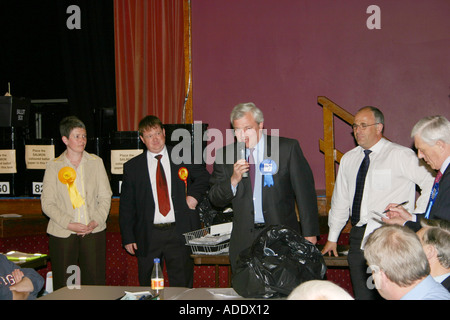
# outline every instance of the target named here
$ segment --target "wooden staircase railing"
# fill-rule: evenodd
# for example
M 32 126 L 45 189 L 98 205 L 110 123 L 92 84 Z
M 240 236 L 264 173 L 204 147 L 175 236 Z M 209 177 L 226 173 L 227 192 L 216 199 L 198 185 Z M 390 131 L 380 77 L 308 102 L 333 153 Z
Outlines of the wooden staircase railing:
M 323 116 L 324 136 L 323 140 L 319 140 L 319 149 L 324 153 L 325 159 L 326 196 L 327 212 L 329 211 L 331 203 L 331 199 L 334 187 L 336 175 L 335 164 L 340 163 L 343 153 L 336 149 L 335 150 L 334 127 L 334 119 L 336 115 L 339 118 L 350 125 L 352 125 L 354 120 L 354 116 L 326 97 L 322 96 L 318 96 L 318 104 L 323 107 Z

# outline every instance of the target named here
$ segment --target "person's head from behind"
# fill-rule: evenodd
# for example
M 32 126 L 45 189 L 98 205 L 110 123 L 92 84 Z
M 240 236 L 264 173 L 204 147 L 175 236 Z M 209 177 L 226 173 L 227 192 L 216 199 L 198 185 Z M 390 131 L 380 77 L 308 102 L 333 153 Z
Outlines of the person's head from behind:
M 163 125 L 161 121 L 157 116 L 150 115 L 143 118 L 139 123 L 139 127 L 138 127 L 140 138 L 150 152 L 155 153 L 160 153 L 163 149 L 165 145 L 165 131 Z
M 450 222 L 445 220 L 436 220 L 422 219 L 421 224 L 422 228 L 417 233 L 422 244 L 426 255 L 431 267 L 431 274 L 434 276 L 439 274 L 433 274 L 433 268 L 439 265 L 443 269 L 450 270 Z
M 364 249 L 364 255 L 370 268 L 371 268 L 376 287 L 382 297 L 386 299 L 398 299 L 397 293 L 403 288 L 407 289 L 430 274 L 430 266 L 423 250 L 422 245 L 417 235 L 409 228 L 397 225 L 384 225 L 376 230 L 369 236 Z
M 346 291 L 342 288 L 332 282 L 325 280 L 311 280 L 303 283 L 296 287 L 290 294 L 287 298 L 287 300 L 354 300 L 352 296 Z
M 72 151 L 77 152 L 81 152 L 85 149 L 87 141 L 87 136 L 85 124 L 81 120 L 75 116 L 68 116 L 61 120 L 59 128 L 60 128 L 60 133 L 63 141 L 67 148 L 70 153 Z

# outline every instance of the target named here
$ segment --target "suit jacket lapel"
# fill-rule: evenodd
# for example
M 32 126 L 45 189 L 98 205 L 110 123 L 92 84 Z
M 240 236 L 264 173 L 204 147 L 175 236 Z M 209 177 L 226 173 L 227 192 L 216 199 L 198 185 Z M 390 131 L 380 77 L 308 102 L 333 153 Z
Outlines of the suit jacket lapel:
M 142 159 L 142 165 L 138 167 L 140 167 L 144 168 L 144 172 L 141 175 L 142 179 L 144 179 L 145 183 L 148 187 L 145 188 L 145 197 L 146 199 L 150 199 L 152 200 L 154 206 L 154 202 L 153 195 L 151 181 L 149 173 L 148 161 L 150 160 L 148 158 L 149 154 L 148 152 L 145 148 L 144 152 L 144 156 L 140 158 Z
M 178 171 L 180 166 L 175 164 L 172 158 L 172 153 L 171 155 L 172 147 L 166 145 L 168 155 L 169 159 L 170 166 L 171 172 L 171 194 L 173 195 L 177 181 L 178 177 Z
M 450 179 L 450 178 L 447 177 L 450 175 L 450 164 L 449 164 L 446 169 L 442 176 L 441 181 L 445 179 L 445 178 Z

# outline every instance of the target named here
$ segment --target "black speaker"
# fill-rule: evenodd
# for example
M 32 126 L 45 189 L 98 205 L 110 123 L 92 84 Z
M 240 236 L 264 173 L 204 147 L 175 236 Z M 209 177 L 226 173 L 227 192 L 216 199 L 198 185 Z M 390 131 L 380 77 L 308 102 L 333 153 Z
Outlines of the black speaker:
M 200 123 L 188 124 L 164 124 L 164 126 L 166 137 L 166 145 L 168 145 L 176 148 L 175 152 L 184 160 L 189 161 L 194 164 L 205 164 L 205 159 L 203 159 L 203 153 L 207 145 L 207 141 L 202 140 L 209 124 Z M 190 153 L 189 157 L 183 154 L 184 150 Z M 189 144 L 190 148 L 183 149 L 183 147 Z
M 110 180 L 113 196 L 120 196 L 123 173 L 123 164 L 131 158 L 147 149 L 139 137 L 139 131 L 121 131 L 112 133 L 110 143 L 110 151 L 111 155 L 110 160 L 110 172 L 111 176 Z
M 24 127 L 28 126 L 30 105 L 31 103 L 30 99 L 25 98 L 21 98 L 9 96 L 0 96 L 0 127 Z

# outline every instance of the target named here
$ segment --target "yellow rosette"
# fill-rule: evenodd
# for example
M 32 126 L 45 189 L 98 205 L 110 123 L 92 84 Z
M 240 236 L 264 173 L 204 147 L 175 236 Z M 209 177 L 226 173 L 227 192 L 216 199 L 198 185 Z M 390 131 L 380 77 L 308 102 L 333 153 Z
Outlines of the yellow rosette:
M 76 178 L 76 172 L 73 168 L 69 167 L 64 167 L 59 171 L 58 176 L 58 180 L 59 178 L 60 182 L 67 185 L 70 199 L 73 207 L 74 209 L 77 208 L 81 207 L 85 202 L 84 200 L 79 193 L 77 189 L 76 184 L 74 184 L 74 182 Z

